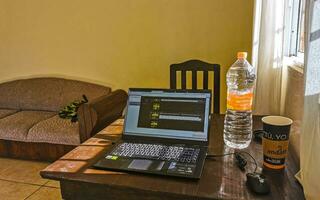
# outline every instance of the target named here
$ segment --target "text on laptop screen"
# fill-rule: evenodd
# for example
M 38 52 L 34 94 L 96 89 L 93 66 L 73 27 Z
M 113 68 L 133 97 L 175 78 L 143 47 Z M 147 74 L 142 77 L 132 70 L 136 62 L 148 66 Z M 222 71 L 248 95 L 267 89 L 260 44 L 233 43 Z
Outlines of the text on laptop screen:
M 207 141 L 208 123 L 208 119 L 210 108 L 210 93 L 196 93 L 170 92 L 158 90 L 153 91 L 129 91 L 129 97 L 126 117 L 124 134 L 129 135 L 166 138 L 181 139 L 204 141 Z

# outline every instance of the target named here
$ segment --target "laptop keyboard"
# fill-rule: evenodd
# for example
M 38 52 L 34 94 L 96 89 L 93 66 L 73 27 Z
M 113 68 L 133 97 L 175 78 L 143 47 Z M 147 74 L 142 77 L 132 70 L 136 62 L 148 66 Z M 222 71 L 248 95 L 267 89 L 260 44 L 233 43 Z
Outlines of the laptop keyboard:
M 115 148 L 111 153 L 111 155 L 116 156 L 135 158 L 153 159 L 160 160 L 174 161 L 184 163 L 196 163 L 200 150 L 200 148 L 185 147 L 182 145 L 166 145 L 156 144 L 134 143 L 122 143 Z

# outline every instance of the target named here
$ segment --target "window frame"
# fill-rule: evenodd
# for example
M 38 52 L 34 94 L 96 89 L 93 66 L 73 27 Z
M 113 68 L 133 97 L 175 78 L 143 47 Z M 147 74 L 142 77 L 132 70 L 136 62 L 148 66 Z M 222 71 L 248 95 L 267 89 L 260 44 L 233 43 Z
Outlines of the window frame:
M 303 63 L 304 52 L 299 51 L 300 47 L 299 45 L 300 43 L 301 30 L 303 11 L 303 7 L 305 4 L 305 0 L 288 0 L 287 3 L 285 16 L 284 47 L 284 56 L 293 57 L 297 57 L 299 61 Z

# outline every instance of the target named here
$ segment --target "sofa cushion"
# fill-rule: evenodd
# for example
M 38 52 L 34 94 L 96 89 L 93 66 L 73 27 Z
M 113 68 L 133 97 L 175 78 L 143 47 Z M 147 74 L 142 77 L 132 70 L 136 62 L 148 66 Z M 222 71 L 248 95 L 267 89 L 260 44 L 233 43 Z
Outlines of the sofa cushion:
M 62 95 L 63 79 L 51 78 L 36 78 L 30 79 L 21 80 L 21 84 L 19 89 L 20 97 L 20 110 L 33 110 L 54 111 L 58 111 L 61 105 L 62 101 Z
M 56 144 L 79 145 L 80 143 L 79 129 L 79 125 L 78 122 L 71 122 L 71 120 L 63 119 L 61 118 L 57 115 L 54 116 L 38 123 L 30 129 L 27 138 L 28 141 L 33 142 L 52 143 Z
M 15 113 L 19 111 L 18 110 L 6 109 L 0 109 L 0 119 Z
M 12 82 L 1 83 L 0 86 L 0 108 L 15 109 L 19 109 L 20 94 L 18 91 L 20 81 L 10 81 Z
M 82 99 L 82 95 L 84 94 L 88 97 L 89 101 L 96 98 L 110 93 L 111 89 L 108 87 L 103 86 L 85 82 L 60 78 L 40 78 L 24 79 L 19 81 L 18 89 L 16 91 L 17 93 L 15 101 L 19 100 L 19 108 L 22 110 L 34 110 L 51 111 L 58 112 L 62 108 L 71 102 L 75 100 Z
M 82 95 L 84 94 L 88 98 L 89 102 L 94 99 L 107 94 L 111 92 L 111 88 L 103 86 L 90 83 L 72 80 L 65 80 L 63 85 L 62 94 L 62 104 L 61 108 L 62 108 L 67 105 L 76 100 L 83 100 Z
M 0 119 L 0 139 L 3 139 L 19 141 L 26 141 L 29 129 L 37 123 L 41 121 L 49 118 L 55 115 L 57 113 L 52 112 L 36 111 L 21 111 L 14 114 L 8 116 L 4 118 Z

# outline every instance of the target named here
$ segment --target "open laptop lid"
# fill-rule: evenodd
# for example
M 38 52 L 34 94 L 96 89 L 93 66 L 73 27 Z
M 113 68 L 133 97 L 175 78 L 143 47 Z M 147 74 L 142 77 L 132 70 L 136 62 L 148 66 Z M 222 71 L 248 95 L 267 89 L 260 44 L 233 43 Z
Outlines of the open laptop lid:
M 182 141 L 186 143 L 197 143 L 207 145 L 208 143 L 209 123 L 209 116 L 211 108 L 211 90 L 182 90 L 160 89 L 145 89 L 131 88 L 129 91 L 129 96 L 127 105 L 127 109 L 124 126 L 124 131 L 123 135 L 124 139 L 135 139 L 145 137 L 151 139 L 158 140 L 169 139 Z

